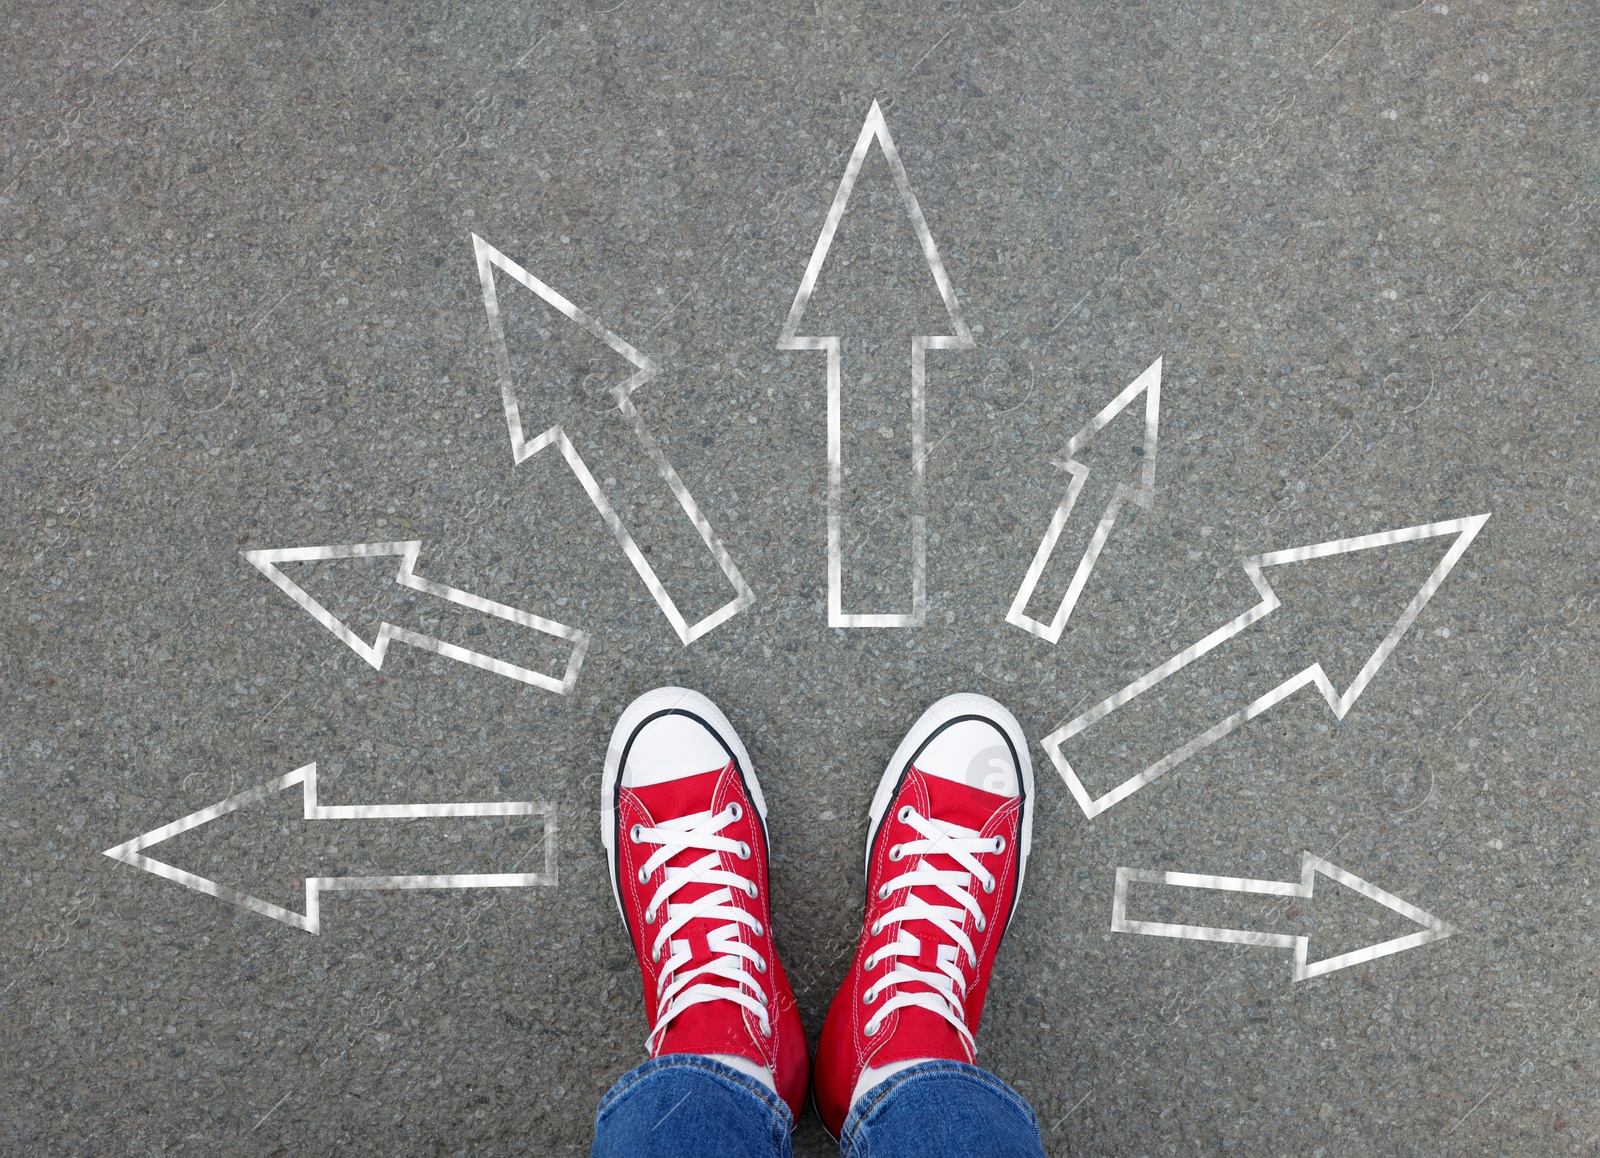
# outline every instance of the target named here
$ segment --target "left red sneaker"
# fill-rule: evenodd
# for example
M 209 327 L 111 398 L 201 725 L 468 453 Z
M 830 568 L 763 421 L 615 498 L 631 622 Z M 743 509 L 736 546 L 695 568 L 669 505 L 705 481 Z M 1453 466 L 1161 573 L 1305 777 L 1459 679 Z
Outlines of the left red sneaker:
M 914 725 L 883 775 L 871 807 L 866 866 L 868 892 L 864 926 L 850 971 L 831 1004 L 818 1047 L 813 1078 L 813 1096 L 826 1129 L 837 1139 L 856 1097 L 897 1069 L 921 1060 L 975 1061 L 974 1041 L 996 953 L 1019 896 L 1031 839 L 1033 781 L 1025 738 L 1015 719 L 996 701 L 979 695 L 954 695 L 935 703 Z
M 647 692 L 626 709 L 615 728 L 607 754 L 602 789 L 602 836 L 610 865 L 614 895 L 630 933 L 642 971 L 650 1032 L 645 1045 L 651 1057 L 677 1053 L 708 1054 L 769 1081 L 798 1119 L 806 1096 L 809 1062 L 803 1028 L 786 975 L 778 959 L 770 919 L 766 806 L 745 748 L 724 715 L 705 696 L 679 687 Z

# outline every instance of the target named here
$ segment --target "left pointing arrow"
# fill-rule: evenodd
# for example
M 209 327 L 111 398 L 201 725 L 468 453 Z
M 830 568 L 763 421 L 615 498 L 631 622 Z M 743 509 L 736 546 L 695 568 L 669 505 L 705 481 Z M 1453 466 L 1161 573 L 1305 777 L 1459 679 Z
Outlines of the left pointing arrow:
M 318 803 L 316 766 L 314 762 L 267 783 L 233 795 L 220 802 L 105 851 L 104 855 L 248 910 L 314 934 L 320 932 L 320 894 L 329 890 L 421 890 L 556 885 L 556 814 L 549 805 L 524 802 L 445 803 L 396 805 L 325 806 Z M 364 820 L 543 815 L 545 860 L 543 872 L 345 877 L 310 877 L 305 880 L 305 911 L 303 915 L 142 854 L 144 850 L 222 816 L 265 799 L 296 784 L 302 785 L 305 820 Z
M 560 694 L 569 693 L 575 685 L 589 642 L 589 635 L 582 630 L 416 576 L 413 572 L 422 542 L 406 541 L 247 551 L 242 556 L 314 618 L 370 664 L 380 669 L 391 639 Z M 573 646 L 564 675 L 558 679 L 461 646 L 385 622 L 370 646 L 285 574 L 276 564 L 397 555 L 400 561 L 396 581 L 399 585 L 572 642 Z

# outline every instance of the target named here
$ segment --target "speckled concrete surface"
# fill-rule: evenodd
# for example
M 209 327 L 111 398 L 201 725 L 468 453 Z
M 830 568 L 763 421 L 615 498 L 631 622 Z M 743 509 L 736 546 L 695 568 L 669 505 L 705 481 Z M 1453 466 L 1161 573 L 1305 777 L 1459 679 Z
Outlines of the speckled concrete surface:
M 1254 603 L 1243 555 L 1490 511 L 1494 516 L 1343 721 L 1306 690 L 1091 821 L 1040 750 L 1034 862 L 980 1036 L 981 1058 L 1034 1102 L 1051 1154 L 1536 1155 L 1600 1152 L 1596 920 L 1597 482 L 1596 8 L 1587 3 L 932 5 L 285 3 L 14 5 L 0 22 L 0 473 L 0 841 L 0 1150 L 14 1154 L 583 1153 L 597 1099 L 642 1053 L 639 981 L 610 898 L 595 817 L 603 743 L 620 708 L 647 687 L 681 681 L 714 695 L 744 734 L 771 802 L 777 929 L 813 1034 L 854 942 L 868 794 L 899 736 L 933 697 L 961 689 L 996 694 L 1037 739 Z M 928 357 L 928 625 L 916 630 L 831 630 L 826 622 L 824 356 L 776 350 L 778 333 L 871 100 L 880 100 L 977 344 Z M 475 231 L 662 365 L 635 401 L 757 595 L 753 606 L 685 649 L 554 452 L 512 464 L 470 237 Z M 532 799 L 558 812 L 556 888 L 327 897 L 316 937 L 105 858 L 102 850 L 315 760 L 324 804 Z M 867 168 L 815 306 L 865 357 L 846 381 L 846 588 L 870 611 L 906 592 L 907 336 L 941 318 L 884 171 Z M 253 548 L 420 538 L 419 574 L 594 632 L 576 691 L 564 698 L 398 644 L 375 672 L 240 559 Z M 1297 984 L 1289 952 L 1111 933 L 1118 866 L 1294 881 L 1308 850 L 1452 923 L 1453 937 Z M 1444 550 L 1416 545 L 1275 572 L 1284 609 L 1098 734 L 1097 793 L 1139 752 L 1204 727 L 1318 658 L 1344 687 Z M 627 365 L 517 287 L 500 289 L 528 429 L 561 420 L 689 615 L 705 615 L 732 595 L 608 401 Z M 544 856 L 537 824 L 301 822 L 287 794 L 161 845 L 172 864 L 288 905 L 306 875 L 510 870 Z M 1124 514 L 1058 646 L 1004 622 L 1067 476 L 1051 463 L 1074 432 L 1159 355 L 1165 364 L 1155 507 Z M 1313 961 L 1416 928 L 1324 879 L 1305 910 L 1136 890 L 1139 917 L 1310 935 Z M 555 665 L 563 652 L 342 565 L 299 574 L 369 638 L 380 617 Z M 1074 522 L 1029 611 L 1047 619 L 1089 529 Z M 1132 461 L 1107 428 L 1099 484 Z M 808 1117 L 796 1153 L 829 1151 Z

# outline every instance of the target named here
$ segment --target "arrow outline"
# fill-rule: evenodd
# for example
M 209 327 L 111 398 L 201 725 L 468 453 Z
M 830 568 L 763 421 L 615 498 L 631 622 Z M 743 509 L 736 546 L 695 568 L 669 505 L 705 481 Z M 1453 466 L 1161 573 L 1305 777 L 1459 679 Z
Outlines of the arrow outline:
M 827 352 L 828 458 L 827 532 L 829 626 L 850 628 L 922 627 L 926 620 L 926 501 L 925 497 L 926 387 L 926 352 L 930 349 L 969 349 L 975 346 L 934 241 L 878 102 L 874 100 L 861 130 L 777 342 L 778 350 L 823 350 Z M 913 335 L 912 340 L 912 611 L 908 614 L 846 614 L 842 608 L 842 542 L 841 356 L 839 336 L 797 335 L 797 330 L 873 139 L 877 139 L 956 332 L 952 335 Z
M 1455 928 L 1431 914 L 1304 849 L 1301 881 L 1296 883 L 1117 867 L 1111 931 L 1295 950 L 1294 983 L 1410 949 L 1454 934 Z M 1309 899 L 1313 896 L 1315 873 L 1322 874 L 1425 927 L 1420 931 L 1308 964 L 1309 936 L 1265 933 L 1249 930 L 1126 920 L 1126 897 L 1128 882 L 1135 882 Z
M 1308 684 L 1315 684 L 1337 718 L 1341 721 L 1493 513 L 1488 513 L 1288 549 L 1244 558 L 1240 561 L 1262 601 L 1047 736 L 1040 742 L 1086 816 L 1090 820 Z M 1262 572 L 1264 568 L 1449 534 L 1458 536 L 1342 696 L 1336 690 L 1317 661 L 1098 798 L 1092 798 L 1061 750 L 1061 744 L 1271 613 L 1281 602 Z
M 325 806 L 319 804 L 315 761 L 268 782 L 234 794 L 219 802 L 104 851 L 103 855 L 240 907 L 314 934 L 320 934 L 320 892 L 329 889 L 356 890 L 404 890 L 502 887 L 555 886 L 558 882 L 556 863 L 556 810 L 548 803 L 508 802 Z M 314 877 L 305 879 L 306 913 L 300 914 L 143 854 L 143 850 L 298 784 L 302 784 L 304 820 L 400 819 L 534 815 L 544 815 L 545 864 L 543 872 L 352 877 Z
M 755 594 L 630 400 L 633 391 L 661 373 L 656 363 L 475 233 L 471 234 L 496 361 L 514 463 L 519 464 L 553 443 L 685 647 L 753 603 Z M 498 268 L 624 357 L 636 372 L 610 391 L 621 413 L 734 589 L 735 598 L 692 625 L 688 623 L 559 422 L 530 441 L 525 440 L 499 307 L 493 268 Z
M 576 683 L 590 640 L 588 632 L 451 587 L 415 576 L 414 569 L 421 546 L 420 540 L 258 550 L 241 552 L 243 558 L 292 598 L 298 605 L 376 669 L 381 669 L 391 639 L 563 695 L 570 693 Z M 401 564 L 395 583 L 574 643 L 563 677 L 559 679 L 383 621 L 375 641 L 370 646 L 279 569 L 277 563 L 387 556 L 400 556 Z
M 1163 359 L 1159 357 L 1070 440 L 1063 454 L 1067 461 L 1053 460 L 1054 465 L 1072 474 L 1068 492 L 1055 513 L 1006 616 L 1006 621 L 1056 645 L 1124 505 L 1127 500 L 1148 511 L 1153 507 L 1159 423 L 1160 389 Z M 1078 565 L 1073 578 L 1051 622 L 1047 625 L 1026 615 L 1026 608 L 1092 469 L 1073 458 L 1099 430 L 1103 429 L 1141 393 L 1146 394 L 1144 455 L 1137 487 L 1119 482 Z

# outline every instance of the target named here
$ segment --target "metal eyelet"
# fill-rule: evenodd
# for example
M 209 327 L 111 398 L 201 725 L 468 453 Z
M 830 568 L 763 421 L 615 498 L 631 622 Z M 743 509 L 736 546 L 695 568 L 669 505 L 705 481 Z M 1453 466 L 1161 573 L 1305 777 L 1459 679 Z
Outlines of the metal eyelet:
M 883 924 L 881 920 L 874 921 L 870 927 L 869 935 L 876 936 L 882 932 Z
M 877 895 L 879 900 L 886 900 L 890 895 L 890 890 L 887 884 L 881 887 Z
M 739 847 L 737 855 L 742 859 L 748 860 L 751 855 L 751 848 L 749 844 L 741 841 Z
M 764 959 L 758 957 L 755 964 L 758 973 L 766 974 L 767 969 L 767 965 Z
M 641 884 L 647 883 L 650 879 L 650 875 L 645 869 L 641 868 L 638 873 L 638 879 Z
M 659 964 L 661 959 L 659 947 L 652 950 L 651 959 L 653 963 Z
M 903 846 L 898 844 L 891 847 L 888 853 L 888 859 L 892 862 L 898 862 L 903 856 Z
M 864 1005 L 873 1005 L 879 995 L 874 989 L 870 988 L 863 993 L 862 1001 Z
M 731 819 L 736 822 L 741 819 L 743 814 L 741 805 L 736 802 L 732 802 L 728 807 Z
M 994 840 L 994 847 L 993 851 L 998 854 L 1004 852 L 1006 846 L 1006 842 L 1004 836 L 997 836 Z
M 655 914 L 653 910 L 647 910 L 644 916 L 645 923 L 649 925 L 653 924 L 655 919 Z
M 898 818 L 901 823 L 909 823 L 911 817 L 915 812 L 909 804 L 899 809 Z
M 986 929 L 986 921 L 981 915 L 975 919 L 975 928 L 979 933 L 983 933 Z
M 983 887 L 984 893 L 991 894 L 995 891 L 996 885 L 995 878 L 991 876 L 984 882 Z
M 863 1029 L 864 1036 L 869 1037 L 875 1036 L 878 1031 L 878 1026 L 872 1023 L 868 1023 Z
M 764 931 L 760 922 L 756 922 L 753 928 L 753 932 L 755 936 L 759 937 L 764 935 Z
M 747 894 L 751 899 L 755 899 L 758 895 L 758 886 L 752 881 L 747 882 L 746 890 Z
M 639 824 L 634 824 L 630 830 L 630 838 L 633 843 L 637 844 L 641 842 L 643 825 Z

